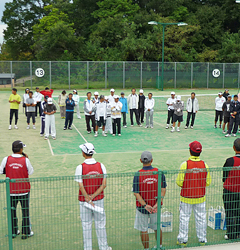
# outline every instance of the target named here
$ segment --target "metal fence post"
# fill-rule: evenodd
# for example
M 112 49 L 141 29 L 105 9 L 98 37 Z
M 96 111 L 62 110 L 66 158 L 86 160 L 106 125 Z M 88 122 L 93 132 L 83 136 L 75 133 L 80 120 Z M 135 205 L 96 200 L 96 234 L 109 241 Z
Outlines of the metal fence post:
M 223 90 L 225 86 L 225 63 L 223 63 Z
M 123 90 L 125 87 L 125 62 L 123 62 Z
M 68 61 L 68 79 L 69 91 L 71 87 L 70 86 L 70 74 L 71 76 L 70 71 L 70 61 Z
M 193 88 L 193 62 L 191 62 L 191 88 Z
M 12 77 L 12 61 L 10 61 L 10 65 L 11 77 L 11 88 L 13 88 Z
M 158 205 L 157 208 L 157 250 L 158 250 L 162 249 L 160 247 L 160 240 L 161 224 L 161 187 L 162 179 L 161 181 L 162 175 L 163 172 L 160 169 L 158 172 L 158 188 L 157 205 Z
M 7 209 L 7 213 L 8 229 L 8 236 L 9 250 L 12 250 L 13 249 L 12 238 L 13 234 L 12 236 L 12 224 L 11 213 L 11 209 L 10 192 L 10 178 L 7 177 L 5 181 L 6 183 L 6 193 Z
M 177 63 L 175 61 L 175 71 L 174 84 L 174 88 L 176 88 L 176 87 L 177 83 L 176 85 L 177 77 Z
M 105 89 L 107 89 L 107 61 L 105 61 Z
M 141 66 L 140 79 L 140 87 L 142 90 L 142 74 L 143 66 L 142 68 L 142 63 L 141 61 Z
M 50 90 L 51 88 L 52 79 L 51 68 L 51 61 L 49 61 L 49 76 L 50 86 Z
M 209 63 L 208 61 L 207 66 L 208 64 L 207 69 L 207 90 L 209 87 L 209 69 L 210 71 L 209 67 L 210 69 Z
M 89 61 L 87 61 L 87 90 L 89 87 Z
M 32 87 L 32 61 L 30 61 L 30 70 L 31 84 L 31 89 Z

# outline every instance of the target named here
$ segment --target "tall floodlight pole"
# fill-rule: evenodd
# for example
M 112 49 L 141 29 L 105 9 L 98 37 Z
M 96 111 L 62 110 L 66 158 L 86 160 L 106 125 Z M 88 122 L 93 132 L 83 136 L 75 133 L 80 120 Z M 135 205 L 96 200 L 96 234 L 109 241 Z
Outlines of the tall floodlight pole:
M 181 22 L 177 23 L 163 23 L 154 21 L 150 21 L 149 23 L 148 21 L 148 24 L 153 25 L 160 25 L 158 24 L 162 25 L 162 29 L 163 33 L 162 38 L 162 67 L 161 82 L 162 90 L 163 92 L 164 82 L 163 84 L 164 78 L 164 42 L 165 30 L 166 26 L 171 25 L 173 25 L 184 26 L 189 24 Z M 158 88 L 159 90 L 159 86 L 158 84 Z

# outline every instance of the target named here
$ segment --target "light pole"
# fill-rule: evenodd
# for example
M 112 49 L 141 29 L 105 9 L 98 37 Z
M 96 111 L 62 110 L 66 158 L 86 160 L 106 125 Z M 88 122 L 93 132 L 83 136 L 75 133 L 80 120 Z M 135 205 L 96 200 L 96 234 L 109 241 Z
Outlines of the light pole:
M 163 85 L 164 75 L 164 35 L 166 34 L 164 34 L 166 26 L 171 25 L 173 25 L 184 26 L 189 24 L 183 22 L 175 23 L 163 23 L 154 21 L 150 21 L 149 23 L 148 21 L 148 24 L 153 25 L 158 25 L 158 24 L 162 25 L 163 29 L 162 44 L 162 70 L 161 79 L 162 90 L 163 92 L 163 87 L 164 83 Z M 159 83 L 158 85 L 158 90 L 159 88 Z

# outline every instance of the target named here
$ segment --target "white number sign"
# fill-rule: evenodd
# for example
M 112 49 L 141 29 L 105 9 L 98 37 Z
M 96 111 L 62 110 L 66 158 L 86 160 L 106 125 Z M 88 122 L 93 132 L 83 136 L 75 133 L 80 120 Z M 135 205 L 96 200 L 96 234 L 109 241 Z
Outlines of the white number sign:
M 37 68 L 35 71 L 35 75 L 38 77 L 43 77 L 45 75 L 45 71 L 41 68 Z
M 212 72 L 213 77 L 215 77 L 216 78 L 220 76 L 220 70 L 218 69 L 214 69 Z

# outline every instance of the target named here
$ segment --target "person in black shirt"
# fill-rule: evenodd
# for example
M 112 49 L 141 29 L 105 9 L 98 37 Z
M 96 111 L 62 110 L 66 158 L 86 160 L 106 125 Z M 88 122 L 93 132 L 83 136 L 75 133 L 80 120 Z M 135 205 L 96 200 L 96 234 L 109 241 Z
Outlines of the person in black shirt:
M 226 134 L 225 127 L 227 123 L 227 130 L 229 129 L 230 117 L 230 111 L 231 97 L 232 99 L 231 95 L 228 95 L 227 100 L 223 105 L 222 109 L 223 111 L 224 119 L 223 128 L 222 126 L 223 132 L 221 133 Z
M 138 106 L 139 114 L 139 118 L 141 123 L 144 123 L 144 117 L 145 101 L 145 97 L 143 93 L 143 92 L 142 88 L 139 92 L 139 101 Z
M 239 238 L 240 234 L 240 172 L 239 168 L 240 164 L 240 137 L 234 141 L 233 148 L 235 152 L 235 156 L 227 159 L 223 167 L 223 198 L 224 206 L 226 214 L 226 221 L 227 231 L 224 239 L 235 239 Z
M 229 128 L 225 137 L 229 137 L 231 136 L 231 132 L 234 124 L 234 128 L 232 134 L 232 136 L 236 137 L 236 135 L 239 123 L 240 103 L 238 100 L 238 96 L 236 95 L 234 95 L 234 100 L 231 102 L 230 107 L 230 123 Z
M 223 96 L 226 100 L 227 102 L 227 99 L 230 94 L 229 95 L 229 90 L 227 89 L 225 89 L 225 93 L 224 91 Z

